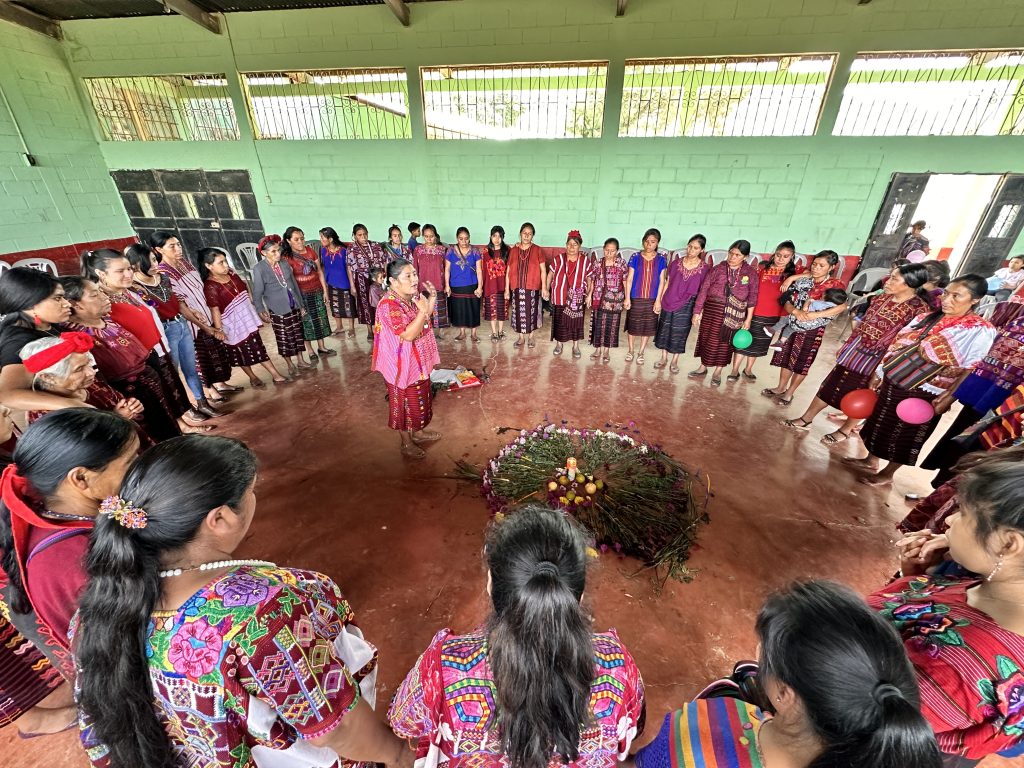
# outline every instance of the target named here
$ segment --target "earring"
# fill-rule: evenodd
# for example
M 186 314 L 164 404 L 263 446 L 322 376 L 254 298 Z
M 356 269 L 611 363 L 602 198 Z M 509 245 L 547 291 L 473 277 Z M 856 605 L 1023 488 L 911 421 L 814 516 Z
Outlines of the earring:
M 991 582 L 996 574 L 1000 571 L 1003 563 L 1003 557 L 1001 554 L 997 559 L 995 566 L 991 572 L 986 579 L 987 582 Z
M 41 325 L 41 321 L 39 317 L 37 315 L 33 315 L 33 321 L 36 326 L 37 326 Z

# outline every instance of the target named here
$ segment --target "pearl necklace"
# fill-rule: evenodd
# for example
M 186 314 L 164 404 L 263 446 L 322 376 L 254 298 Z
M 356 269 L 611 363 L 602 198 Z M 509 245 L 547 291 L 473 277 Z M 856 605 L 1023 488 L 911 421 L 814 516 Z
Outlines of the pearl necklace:
M 159 578 L 165 578 L 178 576 L 186 572 L 197 571 L 207 571 L 220 569 L 220 568 L 244 566 L 263 567 L 276 567 L 276 564 L 267 561 L 257 560 L 223 560 L 182 568 L 176 568 L 159 571 Z

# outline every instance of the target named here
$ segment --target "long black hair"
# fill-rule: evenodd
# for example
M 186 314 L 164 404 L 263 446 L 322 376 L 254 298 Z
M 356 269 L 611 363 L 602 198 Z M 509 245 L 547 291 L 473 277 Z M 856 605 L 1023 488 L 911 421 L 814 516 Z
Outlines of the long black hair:
M 84 294 L 85 286 L 87 278 L 80 276 L 65 276 L 58 279 L 64 289 L 66 298 L 73 303 L 81 300 Z
M 129 530 L 107 515 L 97 520 L 87 558 L 88 585 L 81 601 L 76 639 L 76 657 L 81 664 L 79 705 L 90 720 L 97 739 L 109 749 L 111 768 L 163 768 L 174 764 L 170 742 L 156 715 L 146 652 L 148 622 L 160 593 L 161 556 L 191 543 L 210 511 L 219 507 L 237 508 L 256 476 L 256 456 L 240 441 L 223 437 L 187 435 L 163 441 L 140 456 L 129 468 L 118 495 L 146 511 L 146 527 Z
M 327 238 L 333 246 L 341 248 L 343 245 L 337 232 L 333 227 L 324 227 L 319 230 L 319 234 Z
M 964 473 L 958 484 L 959 505 L 969 507 L 976 516 L 975 534 L 978 541 L 984 544 L 991 533 L 1000 528 L 1008 528 L 1024 532 L 1024 467 L 1019 452 L 1011 448 L 997 458 L 997 452 L 991 452 L 992 460 L 983 461 Z M 983 456 L 991 455 L 987 451 Z
M 972 299 L 979 300 L 986 295 L 988 288 L 986 279 L 980 275 L 971 273 L 973 274 L 962 275 L 948 282 L 946 289 L 956 284 L 962 284 L 968 290 L 971 295 Z M 934 310 L 917 326 L 922 327 L 933 325 L 944 315 L 941 306 Z
M 908 287 L 914 288 L 917 296 L 928 302 L 928 291 L 923 287 L 929 280 L 929 273 L 926 267 L 918 263 L 907 263 L 895 268 L 899 273 Z
M 941 761 L 934 733 L 920 712 L 919 692 L 915 675 L 896 630 L 848 588 L 826 580 L 798 584 L 769 598 L 757 618 L 756 629 L 761 645 L 761 675 L 789 687 L 799 697 L 815 735 L 825 748 L 807 768 L 939 768 Z
M 775 254 L 784 249 L 792 251 L 793 255 L 782 272 L 781 277 L 784 280 L 796 273 L 797 269 L 796 260 L 796 248 L 795 243 L 791 240 L 787 240 L 779 243 L 772 255 L 763 260 L 760 266 L 766 269 L 770 269 L 773 263 Z
M 304 232 L 301 228 L 290 226 L 283 232 L 281 246 L 282 252 L 282 257 L 293 256 L 294 254 L 290 242 L 290 237 L 296 232 Z
M 94 282 L 99 282 L 98 270 L 106 271 L 111 261 L 128 258 L 125 255 L 113 249 L 102 248 L 100 249 L 85 251 L 80 254 L 81 275 L 86 278 Z
M 0 328 L 13 324 L 19 321 L 32 327 L 33 321 L 25 312 L 51 297 L 59 285 L 58 279 L 48 272 L 26 267 L 12 267 L 0 275 L 0 314 L 3 318 Z
M 730 251 L 734 249 L 739 250 L 744 257 L 748 257 L 751 250 L 751 245 L 749 241 L 743 239 L 739 239 L 731 244 L 728 250 Z
M 491 578 L 491 598 L 495 610 L 488 627 L 489 659 L 496 687 L 504 750 L 511 768 L 546 768 L 554 753 L 564 762 L 578 760 L 580 730 L 589 718 L 590 688 L 594 674 L 593 649 L 590 623 L 579 603 L 585 587 L 586 564 L 585 539 L 579 528 L 562 514 L 542 507 L 525 507 L 493 529 L 485 551 Z
M 48 413 L 29 426 L 17 442 L 12 459 L 19 475 L 26 481 L 37 501 L 44 504 L 56 492 L 71 470 L 77 467 L 99 472 L 123 453 L 136 432 L 132 422 L 112 412 L 89 408 L 69 408 Z M 24 614 L 31 611 L 13 545 L 10 510 L 0 499 L 0 549 L 3 569 L 9 581 L 10 607 L 15 613 Z
M 155 251 L 149 246 L 140 242 L 133 244 L 126 249 L 124 256 L 132 266 L 136 273 L 148 274 L 151 267 L 151 256 L 155 255 Z
M 228 258 L 224 251 L 218 248 L 210 247 L 199 249 L 198 258 L 196 265 L 202 280 L 204 281 L 209 278 L 210 274 L 208 267 L 215 260 L 218 255 L 223 255 Z M 282 241 L 282 255 L 284 250 L 284 245 Z
M 492 258 L 497 258 L 507 263 L 510 253 L 510 249 L 505 240 L 505 230 L 501 225 L 496 225 L 491 228 L 487 248 L 489 253 Z M 501 244 L 496 252 L 490 239 L 494 234 L 499 234 L 501 238 Z

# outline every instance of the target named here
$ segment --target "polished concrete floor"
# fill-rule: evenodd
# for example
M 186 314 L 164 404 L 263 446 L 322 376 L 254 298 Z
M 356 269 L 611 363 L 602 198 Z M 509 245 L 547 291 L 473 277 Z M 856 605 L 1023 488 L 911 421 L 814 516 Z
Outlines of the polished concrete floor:
M 453 464 L 459 457 L 482 464 L 510 438 L 499 434 L 501 427 L 530 428 L 546 417 L 592 427 L 635 421 L 642 432 L 686 464 L 711 476 L 710 519 L 689 562 L 697 577 L 688 585 L 670 581 L 660 595 L 636 561 L 603 555 L 590 576 L 587 598 L 598 628 L 616 627 L 638 662 L 648 689 L 648 738 L 653 736 L 664 713 L 731 668 L 731 661 L 754 656 L 753 620 L 766 593 L 797 578 L 825 577 L 847 582 L 862 592 L 879 588 L 896 569 L 894 525 L 905 513 L 904 493 L 929 491 L 925 472 L 901 469 L 893 489 L 868 489 L 837 461 L 860 447 L 853 441 L 830 452 L 817 440 L 833 427 L 822 415 L 808 434 L 783 428 L 780 418 L 801 413 L 834 358 L 836 334 L 833 330 L 812 373 L 788 410 L 757 394 L 777 380 L 765 357 L 754 367 L 759 380 L 714 387 L 685 377 L 693 361 L 684 355 L 679 375 L 653 369 L 653 347 L 644 366 L 623 363 L 624 349 L 615 350 L 611 363 L 592 362 L 585 344 L 583 358 L 553 357 L 547 340 L 531 350 L 513 348 L 511 337 L 499 344 L 441 341 L 442 365 L 463 365 L 491 375 L 484 388 L 437 396 L 433 427 L 445 433 L 421 463 L 406 462 L 399 456 L 397 435 L 387 429 L 383 381 L 369 370 L 369 344 L 364 338 L 327 340 L 342 353 L 294 384 L 236 394 L 217 432 L 245 439 L 261 459 L 257 516 L 239 555 L 325 571 L 339 583 L 366 634 L 380 648 L 382 701 L 386 700 L 438 628 L 470 629 L 487 615 L 480 545 L 488 516 L 475 486 L 453 480 Z M 87 764 L 72 733 L 20 743 L 10 726 L 0 732 L 0 765 L 24 768 L 76 768 Z M 985 768 L 1024 764 L 991 757 Z

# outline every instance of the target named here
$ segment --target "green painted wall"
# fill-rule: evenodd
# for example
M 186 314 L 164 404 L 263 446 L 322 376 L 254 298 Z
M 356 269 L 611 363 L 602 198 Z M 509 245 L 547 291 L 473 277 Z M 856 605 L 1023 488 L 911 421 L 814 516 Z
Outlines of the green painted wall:
M 0 21 L 0 84 L 11 109 L 0 103 L 0 254 L 132 235 L 132 231 L 79 96 L 78 91 L 59 44 L 49 38 Z M 12 112 L 38 165 L 34 167 L 26 165 Z
M 677 247 L 695 230 L 707 232 L 714 247 L 741 236 L 765 251 L 787 236 L 806 251 L 828 246 L 847 253 L 859 253 L 893 171 L 1024 172 L 1024 138 L 835 138 L 830 134 L 851 60 L 858 51 L 922 49 L 1020 46 L 1024 36 L 1024 8 L 1018 0 L 892 0 L 859 6 L 852 0 L 632 0 L 625 18 L 615 19 L 613 0 L 464 0 L 412 5 L 412 27 L 403 29 L 384 6 L 234 14 L 225 17 L 229 35 L 217 37 L 177 16 L 65 23 L 67 57 L 78 77 L 227 71 L 243 138 L 235 143 L 100 143 L 108 168 L 250 168 L 265 224 L 277 232 L 292 223 L 311 231 L 329 223 L 344 232 L 353 221 L 364 221 L 378 238 L 391 222 L 434 221 L 448 238 L 464 223 L 480 241 L 493 222 L 514 230 L 524 218 L 535 221 L 541 243 L 558 244 L 568 229 L 579 226 L 590 244 L 613 234 L 632 242 L 651 224 L 662 228 L 668 246 Z M 820 135 L 803 138 L 721 138 L 621 139 L 616 137 L 624 60 L 629 57 L 818 52 L 839 51 L 837 75 L 826 102 Z M 564 141 L 426 141 L 416 68 L 424 65 L 609 59 L 604 139 Z M 414 135 L 408 141 L 252 141 L 235 71 L 401 65 L 408 69 Z

